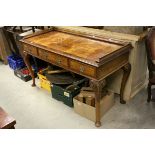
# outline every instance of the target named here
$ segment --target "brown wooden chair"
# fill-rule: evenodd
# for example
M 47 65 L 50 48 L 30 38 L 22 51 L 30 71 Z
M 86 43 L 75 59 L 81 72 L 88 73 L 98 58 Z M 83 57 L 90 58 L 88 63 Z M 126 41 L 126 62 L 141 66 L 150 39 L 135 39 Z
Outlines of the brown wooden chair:
M 155 85 L 155 27 L 152 27 L 148 33 L 148 35 L 146 39 L 146 43 L 147 59 L 148 63 L 149 77 L 148 88 L 147 86 L 148 93 L 148 97 L 147 101 L 150 102 L 152 98 L 151 91 L 151 86 L 154 85 Z
M 0 106 L 0 129 L 15 129 L 15 127 L 14 127 L 16 123 L 16 120 L 5 112 Z

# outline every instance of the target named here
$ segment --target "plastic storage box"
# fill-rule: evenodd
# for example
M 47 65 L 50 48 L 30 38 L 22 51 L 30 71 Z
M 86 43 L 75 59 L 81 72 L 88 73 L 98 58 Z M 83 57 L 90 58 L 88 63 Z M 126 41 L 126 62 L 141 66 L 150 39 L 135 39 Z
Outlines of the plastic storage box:
M 15 70 L 20 69 L 24 67 L 25 67 L 25 62 L 24 64 L 23 58 L 17 55 L 10 55 L 12 56 L 8 56 L 7 60 L 8 58 L 8 63 L 11 69 Z
M 32 79 L 28 69 L 26 66 L 25 68 L 14 70 L 14 75 L 18 77 L 24 81 L 26 82 Z M 34 75 L 36 78 L 37 75 L 34 71 Z
M 51 92 L 51 88 L 52 90 L 50 83 L 51 82 L 47 80 L 46 76 L 42 74 L 42 71 L 41 71 L 37 73 L 39 74 L 38 75 L 40 83 L 40 87 L 50 92 Z
M 65 89 L 69 86 L 63 85 L 57 85 L 53 84 L 52 87 L 52 96 L 53 98 L 63 102 L 65 104 L 71 107 L 73 107 L 73 98 L 79 93 L 81 88 L 78 86 L 73 87 L 75 88 L 69 89 Z
M 14 75 L 15 75 L 21 79 L 26 82 L 32 79 L 27 68 L 22 68 L 24 69 L 20 69 L 14 70 Z

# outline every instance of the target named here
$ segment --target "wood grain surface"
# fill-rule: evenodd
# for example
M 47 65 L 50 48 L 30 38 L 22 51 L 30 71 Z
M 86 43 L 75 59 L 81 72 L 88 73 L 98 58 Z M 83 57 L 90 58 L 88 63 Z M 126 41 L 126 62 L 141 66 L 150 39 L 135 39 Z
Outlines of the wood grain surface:
M 117 44 L 105 42 L 91 39 L 75 35 L 69 34 L 62 32 L 54 31 L 52 31 L 41 35 L 39 35 L 25 39 L 29 43 L 45 47 L 46 48 L 51 49 L 70 55 L 84 59 L 88 59 L 87 60 L 99 62 L 101 58 L 106 56 L 122 48 L 122 46 Z
M 6 129 L 13 128 L 16 123 L 16 120 L 5 112 L 0 106 L 0 129 Z

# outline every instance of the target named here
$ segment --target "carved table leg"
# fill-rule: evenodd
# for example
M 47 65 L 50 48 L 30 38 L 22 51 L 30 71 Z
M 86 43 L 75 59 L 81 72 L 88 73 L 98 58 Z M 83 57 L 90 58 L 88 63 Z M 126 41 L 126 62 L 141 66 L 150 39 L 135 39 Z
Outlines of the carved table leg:
M 126 65 L 122 67 L 123 71 L 123 76 L 121 85 L 120 94 L 120 102 L 121 104 L 125 104 L 126 102 L 124 99 L 124 92 L 125 86 L 126 84 L 131 71 L 131 66 L 129 62 L 127 65 L 126 63 Z
M 96 114 L 96 122 L 95 123 L 96 127 L 100 127 L 101 126 L 100 117 L 100 103 L 101 97 L 102 89 L 105 85 L 105 80 L 100 81 L 96 81 L 92 80 L 89 82 L 91 82 L 91 86 L 95 92 L 95 100 Z
M 147 89 L 148 93 L 147 103 L 148 102 L 152 101 L 151 100 L 151 86 L 152 86 L 150 82 L 149 81 Z
M 32 86 L 32 87 L 36 86 L 35 82 L 35 78 L 34 73 L 32 69 L 31 65 L 29 61 L 29 55 L 26 53 L 24 53 L 24 60 L 26 64 L 26 66 L 27 66 L 29 70 L 33 81 Z

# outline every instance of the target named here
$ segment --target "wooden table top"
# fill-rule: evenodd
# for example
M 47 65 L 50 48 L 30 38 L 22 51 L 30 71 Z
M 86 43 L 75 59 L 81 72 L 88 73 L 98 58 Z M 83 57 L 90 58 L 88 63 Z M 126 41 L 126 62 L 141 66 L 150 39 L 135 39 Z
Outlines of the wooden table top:
M 15 125 L 16 124 L 16 120 L 5 112 L 0 106 L 0 129 L 4 128 L 8 128 L 7 129 Z
M 24 42 L 29 43 L 32 45 L 34 45 L 48 49 L 61 52 L 63 54 L 88 60 L 96 62 L 100 62 L 102 58 L 107 56 L 109 55 L 113 55 L 114 52 L 119 51 L 126 46 L 121 44 L 116 43 L 98 40 L 97 40 L 93 38 L 89 38 L 72 34 L 71 34 L 64 32 L 55 31 L 51 31 L 46 33 L 37 35 L 36 36 L 32 36 L 24 39 Z

